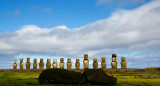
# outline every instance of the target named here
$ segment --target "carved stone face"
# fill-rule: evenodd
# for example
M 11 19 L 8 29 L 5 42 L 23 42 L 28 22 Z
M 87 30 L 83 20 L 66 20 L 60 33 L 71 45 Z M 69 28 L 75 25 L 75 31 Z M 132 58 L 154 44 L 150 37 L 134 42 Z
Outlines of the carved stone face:
M 102 61 L 105 62 L 105 57 L 102 57 Z
M 70 58 L 66 60 L 68 61 L 66 62 L 71 63 L 71 59 Z
M 84 60 L 88 60 L 88 54 L 85 54 L 84 56 Z
M 14 64 L 16 64 L 16 60 L 14 60 Z
M 113 57 L 112 60 L 114 62 L 116 62 L 116 57 Z
M 27 62 L 30 62 L 30 58 L 27 58 Z
M 20 59 L 20 63 L 23 63 L 23 59 Z
M 37 59 L 34 59 L 34 63 L 37 63 Z
M 97 62 L 97 58 L 94 58 L 94 62 Z
M 76 59 L 76 63 L 79 63 L 79 59 Z
M 53 63 L 57 63 L 57 59 L 53 59 Z
M 51 60 L 49 59 L 47 59 L 47 63 L 50 63 Z
M 60 62 L 63 63 L 64 63 L 64 58 L 60 58 Z
M 121 60 L 124 61 L 127 59 L 124 57 L 122 57 Z
M 43 59 L 40 59 L 40 63 L 43 63 Z

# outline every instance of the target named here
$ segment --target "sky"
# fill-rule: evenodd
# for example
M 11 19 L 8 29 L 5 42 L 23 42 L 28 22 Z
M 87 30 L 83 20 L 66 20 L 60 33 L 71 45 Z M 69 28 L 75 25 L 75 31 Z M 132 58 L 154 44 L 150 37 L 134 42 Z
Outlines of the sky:
M 113 53 L 117 54 L 118 69 L 120 67 L 121 57 L 126 57 L 127 65 L 128 68 L 135 68 L 160 67 L 160 34 L 159 36 L 160 28 L 160 0 L 95 0 L 0 0 L 0 69 L 13 69 L 13 60 L 17 60 L 18 65 L 21 58 L 24 59 L 24 63 L 26 62 L 26 58 L 29 57 L 31 58 L 31 63 L 33 63 L 33 59 L 36 58 L 38 59 L 43 58 L 45 63 L 47 58 L 59 60 L 61 58 L 65 58 L 65 63 L 67 62 L 67 58 L 72 58 L 72 67 L 75 68 L 75 59 L 79 58 L 81 63 L 81 68 L 83 68 L 83 55 L 87 53 L 89 56 L 90 64 L 90 68 L 92 68 L 93 59 L 97 57 L 99 64 L 99 69 L 100 67 L 101 57 L 106 57 L 107 68 L 111 68 L 111 57 Z

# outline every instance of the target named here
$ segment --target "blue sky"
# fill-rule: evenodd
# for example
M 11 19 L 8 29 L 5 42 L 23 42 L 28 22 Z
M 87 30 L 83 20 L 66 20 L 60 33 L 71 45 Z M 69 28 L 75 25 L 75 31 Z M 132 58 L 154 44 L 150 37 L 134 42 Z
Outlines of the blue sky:
M 0 32 L 12 32 L 20 28 L 25 25 L 36 25 L 43 28 L 50 28 L 61 25 L 65 25 L 71 29 L 72 28 L 78 28 L 85 25 L 93 22 L 97 20 L 103 19 L 109 17 L 112 13 L 113 12 L 118 9 L 133 9 L 138 7 L 144 4 L 149 2 L 151 0 L 141 0 L 138 2 L 133 2 L 133 0 L 128 0 L 124 2 L 121 0 L 114 0 L 107 3 L 104 1 L 110 1 L 108 0 L 61 0 L 14 0 L 0 0 Z M 122 3 L 127 3 L 123 5 L 120 4 Z
M 160 21 L 160 0 L 0 0 L 0 69 L 11 69 L 13 64 L 13 60 L 17 60 L 18 65 L 19 63 L 19 59 L 23 58 L 25 63 L 27 57 L 30 57 L 32 63 L 34 58 L 40 59 L 41 58 L 47 59 L 48 58 L 55 59 L 55 58 L 59 61 L 60 57 L 64 57 L 66 63 L 67 58 L 71 58 L 74 66 L 75 59 L 79 58 L 82 63 L 84 53 L 86 53 L 89 55 L 90 65 L 92 69 L 92 63 L 94 58 L 97 58 L 99 63 L 101 62 L 101 57 L 106 57 L 107 68 L 111 68 L 111 55 L 115 53 L 117 54 L 118 68 L 120 68 L 121 57 L 125 56 L 128 64 L 128 68 L 135 68 L 158 67 L 160 64 L 160 37 L 159 33 Z M 81 69 L 83 66 L 81 63 Z

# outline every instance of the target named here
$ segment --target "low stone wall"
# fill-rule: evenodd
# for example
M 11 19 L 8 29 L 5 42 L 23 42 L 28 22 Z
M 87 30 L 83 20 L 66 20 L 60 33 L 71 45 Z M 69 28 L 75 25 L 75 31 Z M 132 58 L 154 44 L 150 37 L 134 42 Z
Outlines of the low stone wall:
M 102 69 L 107 73 L 111 74 L 114 73 L 112 74 L 117 73 L 123 74 L 124 72 L 124 74 L 129 73 L 143 73 L 147 71 L 144 69 Z M 0 69 L 0 72 L 3 73 L 12 73 L 16 72 L 21 73 L 36 72 L 40 72 L 46 69 Z M 67 69 L 67 70 L 79 72 L 83 72 L 85 70 L 83 69 Z

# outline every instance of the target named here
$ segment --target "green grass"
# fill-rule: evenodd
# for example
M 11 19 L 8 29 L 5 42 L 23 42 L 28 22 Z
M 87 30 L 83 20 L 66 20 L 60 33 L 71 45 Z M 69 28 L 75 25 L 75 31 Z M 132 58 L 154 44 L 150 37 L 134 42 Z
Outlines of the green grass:
M 40 73 L 0 73 L 0 86 L 65 86 L 67 85 L 51 84 L 39 84 L 38 79 L 37 79 Z M 152 76 L 160 76 L 160 75 L 156 74 L 144 73 L 140 73 L 136 74 L 108 74 L 108 75 L 116 77 L 117 79 L 118 84 L 115 86 L 130 86 L 128 85 L 133 86 L 160 86 L 160 78 L 150 79 L 140 78 L 136 78 L 134 77 L 139 75 Z M 94 85 L 88 84 L 82 84 L 81 86 L 92 86 Z M 71 85 L 74 86 L 78 86 L 76 85 Z

